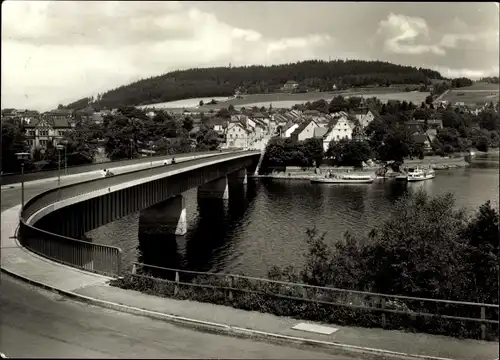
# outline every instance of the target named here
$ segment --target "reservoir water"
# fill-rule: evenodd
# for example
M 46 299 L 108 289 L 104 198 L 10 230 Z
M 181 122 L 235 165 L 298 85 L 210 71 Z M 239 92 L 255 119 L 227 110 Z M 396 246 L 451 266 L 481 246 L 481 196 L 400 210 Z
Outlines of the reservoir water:
M 419 183 L 401 183 L 393 181 L 379 181 L 365 185 L 313 185 L 306 181 L 274 180 L 269 179 L 249 180 L 248 185 L 235 190 L 229 200 L 197 202 L 196 188 L 184 193 L 188 218 L 188 233 L 182 237 L 140 234 L 138 212 L 94 230 L 88 234 L 94 242 L 122 247 L 125 266 L 130 267 L 134 261 L 160 266 L 202 271 L 237 273 L 254 276 L 265 276 L 272 265 L 301 265 L 306 247 L 305 229 L 315 226 L 321 232 L 327 232 L 326 239 L 330 244 L 339 241 L 347 229 L 356 236 L 365 234 L 389 215 L 392 203 L 405 193 L 423 186 L 429 194 L 434 195 L 450 192 L 455 195 L 457 206 L 465 207 L 472 212 L 489 199 L 498 206 L 499 190 L 499 153 L 475 156 L 469 168 L 439 170 L 435 179 Z

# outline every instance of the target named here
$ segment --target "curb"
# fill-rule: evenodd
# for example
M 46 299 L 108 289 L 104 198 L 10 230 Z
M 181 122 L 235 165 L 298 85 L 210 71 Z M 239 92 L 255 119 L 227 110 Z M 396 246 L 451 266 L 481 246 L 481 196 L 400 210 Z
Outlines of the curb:
M 319 340 L 283 335 L 222 324 L 199 320 L 132 307 L 89 297 L 69 291 L 62 290 L 46 284 L 32 280 L 26 277 L 10 271 L 4 268 L 0 268 L 1 271 L 17 279 L 44 289 L 62 296 L 68 297 L 77 301 L 113 310 L 140 316 L 144 316 L 158 320 L 167 321 L 194 328 L 202 331 L 220 334 L 223 333 L 234 336 L 248 338 L 258 338 L 269 341 L 294 343 L 300 345 L 306 345 L 338 350 L 343 352 L 352 354 L 353 352 L 366 355 L 370 355 L 377 359 L 386 359 L 391 358 L 395 359 L 430 360 L 454 360 L 454 359 L 421 355 L 410 354 L 379 349 L 344 344 Z

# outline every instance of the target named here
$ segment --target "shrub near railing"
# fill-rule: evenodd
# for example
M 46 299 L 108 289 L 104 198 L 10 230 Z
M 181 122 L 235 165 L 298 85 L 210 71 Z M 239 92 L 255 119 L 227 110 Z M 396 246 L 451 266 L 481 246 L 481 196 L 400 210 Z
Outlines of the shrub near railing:
M 498 305 L 453 302 L 444 300 L 422 299 L 320 287 L 233 275 L 194 272 L 163 268 L 135 263 L 133 272 L 120 279 L 112 281 L 111 285 L 126 289 L 136 290 L 148 294 L 185 300 L 191 300 L 229 306 L 240 309 L 267 313 L 326 323 L 405 330 L 452 336 L 493 340 L 498 340 Z

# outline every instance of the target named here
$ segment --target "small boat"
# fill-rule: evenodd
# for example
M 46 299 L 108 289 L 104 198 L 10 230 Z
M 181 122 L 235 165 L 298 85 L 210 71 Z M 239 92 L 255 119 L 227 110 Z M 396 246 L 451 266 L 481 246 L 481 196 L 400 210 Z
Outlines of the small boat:
M 431 169 L 433 168 L 421 169 L 417 167 L 418 168 L 412 168 L 408 169 L 407 177 L 407 181 L 410 182 L 420 181 L 427 180 L 435 178 L 436 175 L 435 170 Z
M 351 175 L 343 174 L 341 175 L 331 175 L 324 178 L 320 178 L 310 179 L 311 183 L 319 183 L 336 184 L 340 184 L 355 183 L 360 184 L 373 183 L 374 179 L 371 175 Z

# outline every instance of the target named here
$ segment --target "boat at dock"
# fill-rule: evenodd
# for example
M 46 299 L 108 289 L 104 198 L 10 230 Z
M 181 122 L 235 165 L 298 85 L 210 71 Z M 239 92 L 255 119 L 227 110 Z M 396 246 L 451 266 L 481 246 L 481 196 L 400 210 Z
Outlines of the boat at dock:
M 434 169 L 430 168 L 424 169 L 418 168 L 412 168 L 408 169 L 407 176 L 407 181 L 410 182 L 414 182 L 418 181 L 429 180 L 435 178 L 436 174 Z
M 374 179 L 371 175 L 342 174 L 340 175 L 332 175 L 322 178 L 319 177 L 314 179 L 310 179 L 311 183 L 316 183 L 337 184 L 362 184 L 373 183 Z

